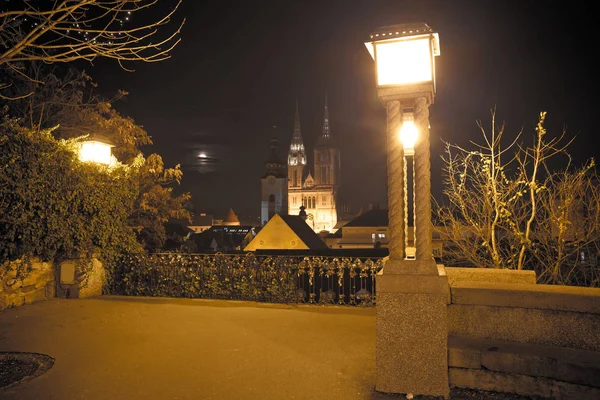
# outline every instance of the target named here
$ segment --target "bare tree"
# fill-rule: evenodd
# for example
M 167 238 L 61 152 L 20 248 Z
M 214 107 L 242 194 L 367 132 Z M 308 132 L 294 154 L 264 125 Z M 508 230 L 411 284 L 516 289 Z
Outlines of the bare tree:
M 19 2 L 8 3 L 7 10 L 0 11 L 0 68 L 12 70 L 27 79 L 32 79 L 23 68 L 23 64 L 35 61 L 41 61 L 47 63 L 65 63 L 80 60 L 92 61 L 99 57 L 114 59 L 126 70 L 126 62 L 155 62 L 169 59 L 171 50 L 180 42 L 179 33 L 185 21 L 184 19 L 174 31 L 164 34 L 159 28 L 169 23 L 182 0 L 175 0 L 175 4 L 157 18 L 153 15 L 159 5 L 165 5 L 165 0 L 54 0 L 40 1 L 24 0 Z M 0 89 L 10 86 L 12 82 L 1 82 Z
M 543 195 L 556 198 L 555 187 L 547 187 L 550 183 L 543 175 L 549 175 L 548 160 L 561 154 L 567 155 L 566 149 L 570 142 L 565 143 L 565 133 L 549 139 L 544 127 L 545 113 L 540 114 L 533 145 L 527 146 L 520 144 L 522 132 L 518 133 L 512 141 L 504 147 L 504 126 L 496 126 L 494 110 L 492 113 L 492 127 L 489 133 L 478 123 L 483 139 L 482 145 L 471 141 L 476 150 L 470 150 L 446 143 L 445 170 L 446 188 L 444 192 L 449 203 L 437 207 L 439 219 L 446 226 L 451 260 L 464 261 L 479 267 L 524 269 L 530 265 L 531 255 L 535 250 L 534 233 L 537 222 L 550 214 L 547 209 L 541 210 L 540 197 Z M 547 200 L 543 205 L 548 206 Z
M 594 169 L 595 165 L 593 160 L 578 169 L 566 169 L 549 175 L 544 186 L 549 189 L 542 191 L 539 200 L 540 216 L 537 220 L 533 235 L 534 242 L 531 254 L 535 262 L 535 268 L 540 282 L 586 286 L 600 286 L 600 270 L 598 266 L 600 251 L 599 235 L 600 231 L 600 182 Z

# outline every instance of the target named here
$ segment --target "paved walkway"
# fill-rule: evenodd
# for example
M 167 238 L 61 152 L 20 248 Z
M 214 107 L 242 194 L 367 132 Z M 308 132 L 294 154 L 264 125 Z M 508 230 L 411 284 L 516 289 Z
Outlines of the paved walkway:
M 104 296 L 96 299 L 74 300 L 51 300 L 0 312 L 0 351 L 20 351 L 46 354 L 55 358 L 55 364 L 48 372 L 28 382 L 0 393 L 2 399 L 36 400 L 95 399 L 109 400 L 136 399 L 390 399 L 399 397 L 374 392 L 375 370 L 375 309 L 309 306 L 294 307 L 243 302 Z

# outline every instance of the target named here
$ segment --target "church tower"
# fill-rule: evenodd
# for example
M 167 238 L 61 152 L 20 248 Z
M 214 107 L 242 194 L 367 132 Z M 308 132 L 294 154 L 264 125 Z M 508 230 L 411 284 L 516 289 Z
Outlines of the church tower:
M 289 198 L 288 211 L 289 215 L 298 215 L 303 197 L 302 193 L 304 172 L 307 163 L 307 159 L 301 133 L 300 124 L 298 101 L 296 101 L 296 107 L 293 134 L 288 154 L 288 182 Z
M 314 223 L 314 229 L 317 233 L 322 230 L 327 230 L 331 232 L 337 223 L 337 203 L 338 191 L 341 181 L 340 171 L 341 172 L 340 152 L 333 137 L 331 136 L 327 96 L 325 102 L 323 125 L 321 135 L 317 141 L 314 150 L 314 189 L 316 196 L 317 214 Z
M 293 135 L 288 154 L 288 175 L 289 181 L 288 188 L 301 188 L 304 170 L 306 166 L 307 160 L 304 146 L 301 133 L 300 124 L 298 103 L 296 100 L 296 106 L 294 126 Z
M 333 137 L 331 136 L 329 120 L 328 104 L 326 97 L 325 102 L 323 126 L 321 135 L 317 141 L 314 151 L 314 176 L 316 185 L 330 185 L 336 188 L 336 192 L 341 182 L 340 177 L 341 164 L 340 161 L 340 152 Z
M 288 189 L 287 166 L 281 160 L 279 153 L 279 142 L 274 129 L 271 144 L 270 154 L 265 165 L 265 172 L 261 179 L 261 221 L 262 225 L 266 224 L 274 214 L 288 215 Z

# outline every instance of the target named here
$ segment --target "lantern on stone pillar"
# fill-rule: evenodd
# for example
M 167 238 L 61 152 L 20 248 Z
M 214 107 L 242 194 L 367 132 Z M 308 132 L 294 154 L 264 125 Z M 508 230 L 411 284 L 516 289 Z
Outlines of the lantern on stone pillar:
M 390 242 L 390 259 L 402 260 L 406 258 L 407 236 L 407 190 L 406 161 L 405 156 L 414 156 L 414 173 L 413 173 L 416 259 L 430 261 L 433 257 L 432 251 L 431 202 L 429 136 L 429 105 L 433 103 L 435 91 L 435 57 L 440 55 L 439 36 L 425 23 L 412 23 L 381 27 L 371 34 L 365 45 L 375 62 L 375 67 L 378 96 L 386 108 L 388 124 L 388 199 Z
M 365 44 L 374 60 L 378 95 L 386 110 L 387 126 L 389 247 L 389 258 L 377 278 L 376 355 L 376 390 L 388 393 L 449 397 L 447 303 L 450 297 L 447 276 L 437 266 L 432 253 L 432 241 L 429 124 L 429 105 L 433 103 L 435 92 L 435 57 L 440 54 L 438 35 L 425 22 L 382 27 L 372 33 Z M 407 156 L 413 161 L 414 205 L 415 257 L 407 257 L 408 240 L 407 235 L 408 198 L 407 193 Z

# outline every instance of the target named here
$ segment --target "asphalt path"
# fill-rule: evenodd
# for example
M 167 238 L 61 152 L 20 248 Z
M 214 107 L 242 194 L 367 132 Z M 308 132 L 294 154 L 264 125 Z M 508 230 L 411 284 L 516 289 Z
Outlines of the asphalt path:
M 55 299 L 0 312 L 0 351 L 45 353 L 55 359 L 54 365 L 43 375 L 0 392 L 0 398 L 26 400 L 109 399 L 372 399 L 400 397 L 380 394 L 374 391 L 375 373 L 375 309 L 328 306 L 293 306 L 229 301 L 109 296 L 73 300 Z

